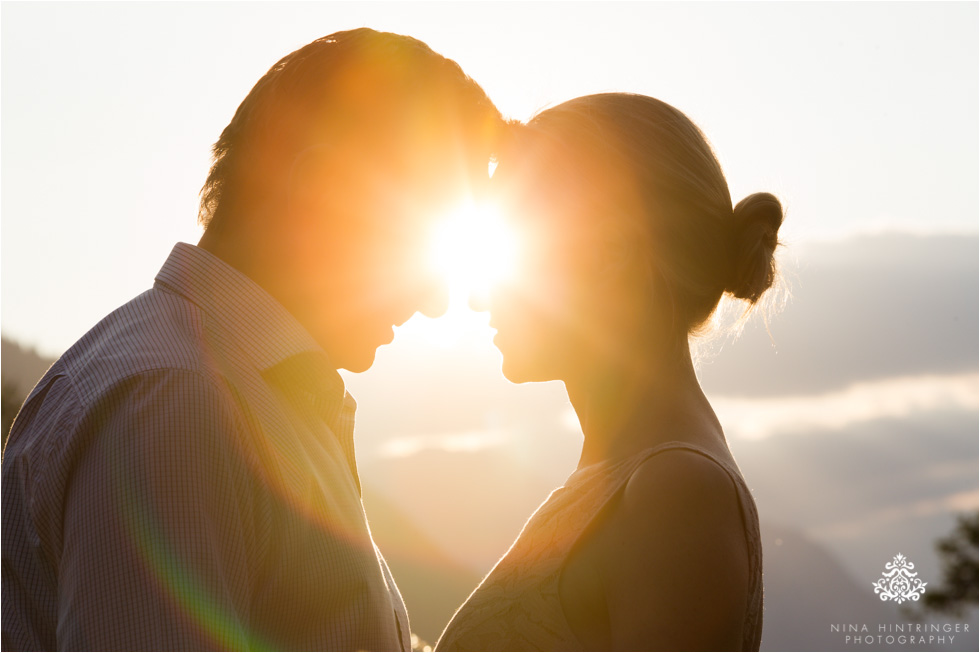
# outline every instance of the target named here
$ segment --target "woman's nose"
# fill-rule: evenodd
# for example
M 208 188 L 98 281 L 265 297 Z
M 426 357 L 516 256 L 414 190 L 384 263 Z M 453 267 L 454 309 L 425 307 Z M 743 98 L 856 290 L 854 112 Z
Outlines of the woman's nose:
M 481 289 L 477 290 L 471 290 L 468 295 L 468 305 L 471 310 L 479 312 L 484 312 L 489 310 L 490 306 L 490 302 L 489 291 L 485 289 Z

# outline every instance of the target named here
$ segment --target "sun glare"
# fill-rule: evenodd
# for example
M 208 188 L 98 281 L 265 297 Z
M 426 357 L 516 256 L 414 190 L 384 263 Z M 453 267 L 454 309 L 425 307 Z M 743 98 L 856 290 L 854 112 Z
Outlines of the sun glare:
M 446 218 L 441 224 L 433 241 L 431 262 L 444 277 L 450 286 L 451 309 L 465 308 L 470 293 L 486 293 L 492 284 L 505 278 L 513 272 L 516 243 L 515 236 L 496 209 L 489 205 L 469 203 Z

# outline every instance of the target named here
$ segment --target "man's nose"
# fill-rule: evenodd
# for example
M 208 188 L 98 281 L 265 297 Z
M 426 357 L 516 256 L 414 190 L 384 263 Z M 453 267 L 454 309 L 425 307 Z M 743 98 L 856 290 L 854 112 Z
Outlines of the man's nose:
M 449 302 L 449 289 L 447 284 L 441 281 L 431 285 L 426 291 L 423 296 L 419 311 L 424 315 L 431 318 L 436 318 L 441 316 L 448 310 Z

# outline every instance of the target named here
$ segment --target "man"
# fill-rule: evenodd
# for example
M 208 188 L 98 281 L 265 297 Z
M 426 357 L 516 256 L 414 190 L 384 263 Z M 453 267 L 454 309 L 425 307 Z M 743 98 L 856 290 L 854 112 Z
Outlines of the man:
M 363 371 L 372 365 L 376 348 L 391 341 L 392 329 L 419 311 L 435 316 L 445 310 L 445 289 L 424 262 L 430 224 L 487 178 L 487 167 L 502 121 L 491 101 L 455 64 L 408 37 L 360 29 L 320 38 L 279 61 L 252 89 L 214 147 L 214 163 L 202 193 L 200 220 L 206 229 L 198 247 L 178 242 L 150 289 L 107 316 L 58 360 L 35 387 L 15 421 L 3 459 L 3 649 L 236 649 L 407 650 L 410 632 L 402 599 L 372 539 L 363 513 L 352 438 L 354 405 L 336 369 Z

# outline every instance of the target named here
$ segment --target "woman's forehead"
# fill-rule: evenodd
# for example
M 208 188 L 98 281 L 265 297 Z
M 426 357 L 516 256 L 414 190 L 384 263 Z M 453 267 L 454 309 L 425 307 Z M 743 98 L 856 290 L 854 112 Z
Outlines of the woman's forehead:
M 586 227 L 600 218 L 606 219 L 612 214 L 636 215 L 642 211 L 642 194 L 638 192 L 636 172 L 617 165 L 597 165 L 598 161 L 583 153 L 582 160 L 534 158 L 505 160 L 500 161 L 491 183 L 491 192 L 508 219 L 535 222 L 557 222 L 562 228 Z

